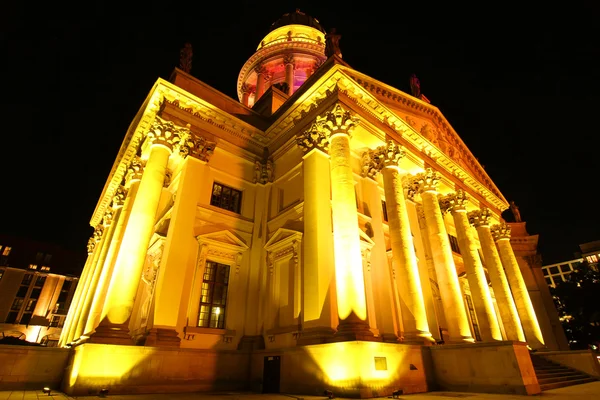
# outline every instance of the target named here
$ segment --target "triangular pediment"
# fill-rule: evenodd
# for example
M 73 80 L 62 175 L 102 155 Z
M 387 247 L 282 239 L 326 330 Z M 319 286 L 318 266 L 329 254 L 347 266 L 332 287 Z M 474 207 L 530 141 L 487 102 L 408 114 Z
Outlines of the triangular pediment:
M 248 250 L 248 247 L 241 239 L 231 232 L 227 230 L 222 230 L 197 236 L 198 243 L 211 243 L 215 244 L 217 243 L 223 246 L 228 246 L 240 248 L 244 250 Z
M 292 230 L 283 228 L 279 228 L 278 230 L 274 232 L 270 239 L 267 242 L 264 247 L 265 249 L 269 249 L 275 246 L 279 243 L 286 243 L 293 240 L 300 240 L 302 237 L 302 232 Z

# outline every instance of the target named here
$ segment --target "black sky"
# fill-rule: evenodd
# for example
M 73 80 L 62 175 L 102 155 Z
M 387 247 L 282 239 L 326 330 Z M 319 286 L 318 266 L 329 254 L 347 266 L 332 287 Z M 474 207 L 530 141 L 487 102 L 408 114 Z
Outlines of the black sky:
M 600 95 L 600 8 L 597 2 L 570 1 L 553 8 L 549 2 L 494 2 L 461 5 L 456 2 L 396 2 L 384 5 L 380 2 L 243 2 L 183 2 L 141 3 L 136 7 L 103 3 L 68 6 L 56 2 L 39 5 L 29 3 L 4 5 L 0 17 L 0 71 L 2 75 L 0 163 L 0 231 L 60 244 L 83 252 L 92 230 L 88 223 L 127 128 L 157 77 L 167 78 L 178 64 L 179 50 L 187 40 L 194 48 L 192 75 L 234 98 L 237 76 L 243 63 L 251 56 L 273 21 L 297 8 L 317 18 L 328 29 L 335 26 L 342 35 L 341 44 L 344 60 L 357 70 L 409 93 L 408 77 L 415 72 L 420 79 L 423 93 L 442 111 L 508 200 L 515 200 L 531 234 L 540 234 L 540 247 L 546 264 L 571 258 L 579 243 L 599 239 L 598 174 Z

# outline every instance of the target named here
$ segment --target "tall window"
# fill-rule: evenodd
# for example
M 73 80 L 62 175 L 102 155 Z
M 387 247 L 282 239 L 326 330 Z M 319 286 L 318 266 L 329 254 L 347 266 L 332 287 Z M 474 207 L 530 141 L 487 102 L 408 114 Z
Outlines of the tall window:
M 200 310 L 198 324 L 199 327 L 215 328 L 224 329 L 227 294 L 230 266 L 210 261 L 207 261 L 203 278 L 203 282 L 201 291 Z
M 388 220 L 387 208 L 386 201 L 384 200 L 382 200 L 382 204 L 383 220 L 387 222 Z
M 236 213 L 240 213 L 241 205 L 241 199 L 242 195 L 241 191 L 232 188 L 215 182 L 213 185 L 211 200 L 210 204 Z
M 451 247 L 452 251 L 458 254 L 461 254 L 457 239 L 455 236 L 448 234 L 449 240 Z
M 32 280 L 33 276 L 33 274 L 25 274 L 21 283 L 21 285 L 25 285 L 29 286 Z
M 466 295 L 466 301 L 468 310 L 472 324 L 474 334 L 476 341 L 481 341 L 482 339 L 481 340 L 480 330 L 476 319 L 474 307 L 471 297 L 472 296 Z

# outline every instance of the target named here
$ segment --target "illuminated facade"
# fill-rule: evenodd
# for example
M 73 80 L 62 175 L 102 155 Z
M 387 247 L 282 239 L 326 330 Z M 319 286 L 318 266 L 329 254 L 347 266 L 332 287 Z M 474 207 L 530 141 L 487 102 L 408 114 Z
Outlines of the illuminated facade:
M 76 347 L 64 390 L 76 394 L 101 385 L 149 391 L 162 378 L 195 390 L 240 386 L 271 391 L 322 393 L 322 387 L 352 396 L 369 397 L 401 389 L 406 393 L 431 390 L 429 350 L 507 344 L 519 360 L 529 357 L 523 341 L 534 349 L 559 348 L 544 310 L 537 308 L 521 270 L 533 267 L 511 247 L 511 226 L 500 219 L 508 203 L 438 108 L 350 68 L 332 49 L 318 21 L 296 11 L 278 21 L 243 68 L 238 79 L 239 103 L 178 69 L 168 82 L 159 78 L 131 124 L 90 222 L 96 230 L 87 247 L 89 255 L 60 343 Z M 530 376 L 521 383 L 526 393 L 535 393 L 537 383 Z M 182 372 L 170 377 L 170 368 L 153 369 L 151 359 Z
M 11 337 L 51 347 L 57 346 L 65 319 L 78 282 L 77 277 L 59 273 L 62 268 L 72 266 L 76 270 L 79 257 L 55 246 L 43 244 L 27 240 L 0 235 L 0 338 Z

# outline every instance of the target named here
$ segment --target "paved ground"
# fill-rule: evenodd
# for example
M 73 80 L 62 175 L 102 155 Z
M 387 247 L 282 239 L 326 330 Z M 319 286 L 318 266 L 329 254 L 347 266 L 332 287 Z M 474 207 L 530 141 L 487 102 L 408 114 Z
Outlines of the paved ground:
M 406 395 L 399 396 L 399 400 L 454 400 L 458 399 L 477 400 L 499 400 L 518 399 L 522 400 L 543 398 L 545 400 L 600 400 L 600 381 L 590 383 L 545 391 L 540 395 L 534 397 L 514 395 L 505 395 L 447 392 L 432 392 L 424 394 Z M 134 395 L 107 395 L 105 399 L 118 400 L 246 400 L 326 400 L 326 397 L 304 396 L 291 396 L 281 394 L 275 395 L 269 394 L 235 393 L 212 394 L 200 393 L 186 393 L 184 394 L 156 394 Z M 0 400 L 27 400 L 72 399 L 91 400 L 101 398 L 98 396 L 86 396 L 70 397 L 60 393 L 53 393 L 49 396 L 39 391 L 6 391 L 0 393 Z

